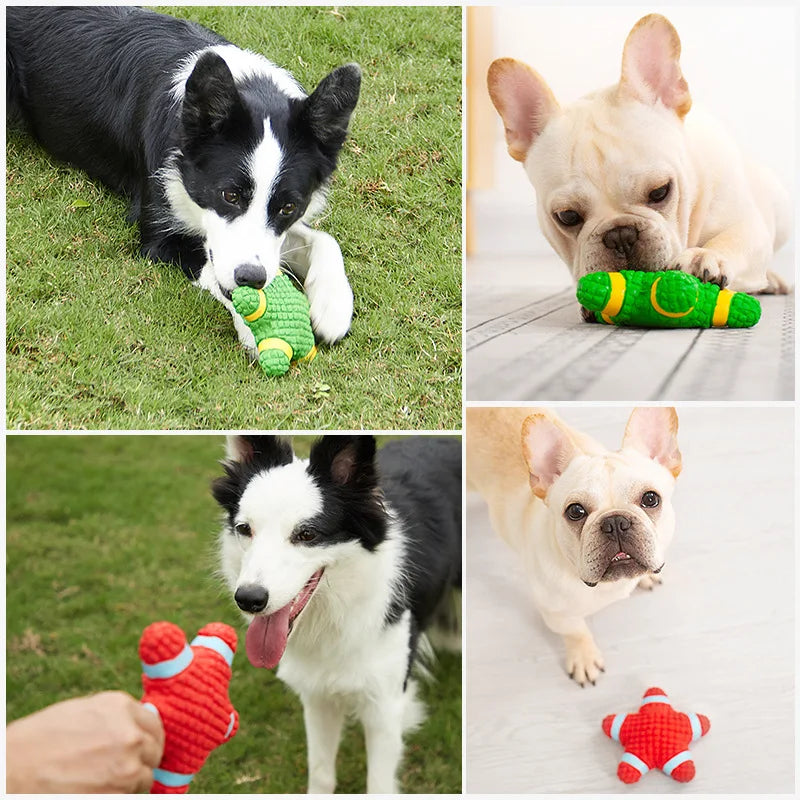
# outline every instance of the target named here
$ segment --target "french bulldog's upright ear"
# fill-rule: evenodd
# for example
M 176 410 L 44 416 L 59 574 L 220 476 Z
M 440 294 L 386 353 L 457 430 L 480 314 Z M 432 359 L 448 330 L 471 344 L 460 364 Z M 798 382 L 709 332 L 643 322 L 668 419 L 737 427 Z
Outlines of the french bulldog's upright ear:
M 522 426 L 522 444 L 523 454 L 528 467 L 531 489 L 536 496 L 543 499 L 556 479 L 562 474 L 570 462 L 579 452 L 568 432 L 552 418 L 540 413 L 535 413 L 525 419 Z
M 692 102 L 687 83 L 682 74 L 679 62 L 681 45 L 677 31 L 666 18 L 658 14 L 650 14 L 639 20 L 628 35 L 624 48 L 622 62 L 622 72 L 619 87 L 620 94 L 651 105 L 659 102 L 682 118 L 689 112 Z
M 633 410 L 629 419 L 623 439 L 622 447 L 635 449 L 659 463 L 671 472 L 676 479 L 680 473 L 682 466 L 682 458 L 677 439 L 678 419 L 675 409 L 671 407 L 638 407 Z
M 532 68 L 512 58 L 502 58 L 494 61 L 489 68 L 487 78 L 488 88 L 491 99 L 503 121 L 508 152 L 515 160 L 524 161 L 528 151 L 547 123 L 551 116 L 559 110 L 559 106 L 547 84 Z

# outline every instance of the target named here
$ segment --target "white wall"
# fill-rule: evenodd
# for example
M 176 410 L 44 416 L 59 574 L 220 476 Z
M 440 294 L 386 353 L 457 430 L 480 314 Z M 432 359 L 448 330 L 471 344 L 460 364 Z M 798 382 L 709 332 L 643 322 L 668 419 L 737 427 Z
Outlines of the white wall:
M 795 157 L 795 11 L 791 8 L 697 8 L 660 6 L 600 7 L 561 6 L 553 7 L 495 8 L 494 55 L 513 57 L 532 65 L 546 80 L 562 105 L 618 80 L 623 43 L 631 27 L 641 17 L 656 10 L 668 17 L 677 29 L 682 41 L 681 65 L 695 103 L 724 121 L 744 150 L 772 166 L 788 189 L 794 191 Z M 506 209 L 510 200 L 531 215 L 536 204 L 521 165 L 507 155 L 498 116 L 494 149 L 497 189 L 501 191 Z M 497 201 L 487 197 L 477 201 L 490 207 Z

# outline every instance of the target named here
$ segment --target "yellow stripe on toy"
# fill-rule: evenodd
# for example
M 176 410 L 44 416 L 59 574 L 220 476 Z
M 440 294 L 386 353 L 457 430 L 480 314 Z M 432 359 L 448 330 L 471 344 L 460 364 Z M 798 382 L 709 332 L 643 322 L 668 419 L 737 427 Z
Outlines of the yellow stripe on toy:
M 259 304 L 256 310 L 252 313 L 244 317 L 246 322 L 252 322 L 260 318 L 265 313 L 267 306 L 266 294 L 261 290 L 259 293 Z
M 313 361 L 317 354 L 317 349 L 315 344 L 308 353 L 304 356 L 298 359 L 297 358 L 297 363 L 302 362 L 308 362 Z
M 723 327 L 727 324 L 729 315 L 731 302 L 735 293 L 723 288 L 719 293 L 716 302 L 712 318 L 712 326 L 717 327 Z
M 626 289 L 626 283 L 625 276 L 618 272 L 608 274 L 610 282 L 610 296 L 606 305 L 601 313 L 607 324 L 612 324 L 611 317 L 616 316 L 620 311 L 624 301 Z
M 268 338 L 258 342 L 258 352 L 261 353 L 269 349 L 278 349 L 284 352 L 289 360 L 292 360 L 293 351 L 291 346 L 283 340 L 278 338 Z
M 694 310 L 696 303 L 696 297 L 688 309 L 680 312 L 671 312 L 663 309 L 657 301 L 657 288 L 662 278 L 660 276 L 653 282 L 650 293 L 650 302 L 653 309 L 662 316 L 674 319 L 678 319 L 687 316 Z

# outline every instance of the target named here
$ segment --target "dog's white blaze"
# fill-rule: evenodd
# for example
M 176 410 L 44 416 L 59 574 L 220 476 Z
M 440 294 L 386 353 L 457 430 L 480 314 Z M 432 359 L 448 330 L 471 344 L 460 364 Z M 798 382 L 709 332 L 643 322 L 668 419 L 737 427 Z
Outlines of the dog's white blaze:
M 293 98 L 301 99 L 307 96 L 303 90 L 291 74 L 259 54 L 228 44 L 226 45 L 216 45 L 199 50 L 191 54 L 181 62 L 173 80 L 172 93 L 174 101 L 181 101 L 184 95 L 186 83 L 202 53 L 211 51 L 223 58 L 230 70 L 236 84 L 246 79 L 259 76 L 269 78 L 281 92 Z

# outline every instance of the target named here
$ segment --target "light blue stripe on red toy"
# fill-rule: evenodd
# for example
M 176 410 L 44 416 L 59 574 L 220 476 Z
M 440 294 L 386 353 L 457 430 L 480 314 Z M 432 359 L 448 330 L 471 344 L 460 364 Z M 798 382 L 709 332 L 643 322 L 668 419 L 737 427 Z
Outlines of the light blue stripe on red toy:
M 692 741 L 698 740 L 702 735 L 702 727 L 699 718 L 697 714 L 692 712 L 692 713 L 687 714 L 691 725 L 692 731 Z
M 161 679 L 173 677 L 183 671 L 191 662 L 193 658 L 193 654 L 191 648 L 186 644 L 183 650 L 177 656 L 170 660 L 149 664 L 142 662 L 143 672 L 147 677 Z
M 226 738 L 230 735 L 232 730 L 234 726 L 235 718 L 235 716 L 233 712 L 231 712 L 229 725 L 226 732 L 225 737 Z
M 651 695 L 643 698 L 641 705 L 643 706 L 652 703 L 670 703 L 666 695 Z
M 205 647 L 216 651 L 223 657 L 230 667 L 232 664 L 234 654 L 232 649 L 220 637 L 212 636 L 198 635 L 192 640 L 191 645 Z
M 184 774 L 173 772 L 159 768 L 153 770 L 153 779 L 165 786 L 176 788 L 188 785 L 194 777 L 194 774 Z
M 626 752 L 621 759 L 621 763 L 625 763 L 638 770 L 642 776 L 649 771 L 649 767 L 640 759 L 630 752 Z
M 662 770 L 666 775 L 671 776 L 672 773 L 678 766 L 692 758 L 691 753 L 687 750 L 674 756 L 663 765 Z
M 619 734 L 622 726 L 624 722 L 628 715 L 626 714 L 616 714 L 611 726 L 610 733 L 610 737 L 619 743 Z

